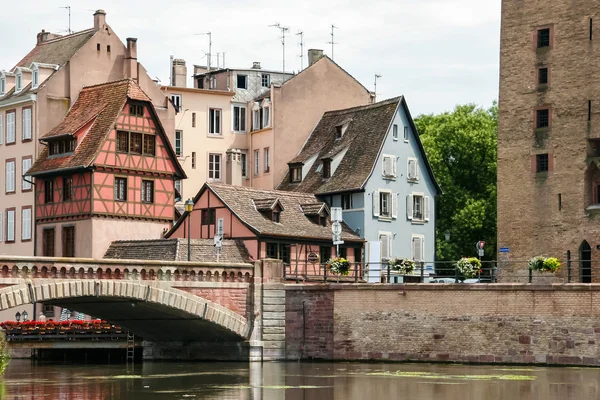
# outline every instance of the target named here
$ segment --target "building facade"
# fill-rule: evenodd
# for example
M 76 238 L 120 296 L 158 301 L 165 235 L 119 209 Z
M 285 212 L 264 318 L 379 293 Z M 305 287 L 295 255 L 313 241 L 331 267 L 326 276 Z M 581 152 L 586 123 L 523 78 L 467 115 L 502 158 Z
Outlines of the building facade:
M 133 78 L 150 97 L 163 124 L 171 136 L 174 131 L 174 108 L 157 86 L 148 76 L 144 68 L 137 61 L 137 39 L 128 38 L 126 47 L 106 22 L 106 13 L 101 9 L 94 13 L 93 28 L 63 36 L 41 31 L 37 36 L 36 46 L 12 68 L 0 71 L 0 188 L 0 254 L 23 255 L 34 255 L 35 229 L 33 225 L 34 191 L 33 184 L 22 178 L 43 148 L 38 139 L 60 123 L 84 86 L 127 78 Z
M 369 242 L 381 242 L 381 261 L 397 257 L 429 262 L 435 261 L 435 197 L 441 191 L 434 177 L 404 98 L 399 97 L 370 105 L 326 112 L 314 129 L 299 154 L 288 163 L 289 169 L 277 189 L 299 192 L 312 193 L 331 207 L 341 207 L 344 221 L 351 229 Z
M 600 259 L 600 228 L 598 221 L 600 214 L 600 162 L 600 85 L 595 77 L 600 68 L 597 62 L 600 50 L 596 44 L 600 34 L 593 9 L 596 2 L 577 2 L 559 1 L 544 5 L 532 0 L 517 3 L 504 0 L 502 6 L 501 51 L 498 145 L 498 247 L 503 249 L 502 260 L 516 262 L 506 263 L 505 276 L 526 275 L 527 263 L 514 260 L 526 260 L 536 255 L 555 256 L 562 260 L 572 258 L 572 280 L 584 282 L 597 282 L 600 272 L 598 263 L 591 261 Z M 558 275 L 567 276 L 565 270 Z
M 132 79 L 128 79 L 84 88 L 62 122 L 39 139 L 45 146 L 27 174 L 35 178 L 35 217 L 37 233 L 36 253 L 43 256 L 82 257 L 101 258 L 112 241 L 119 239 L 158 239 L 169 229 L 174 218 L 175 189 L 174 181 L 185 177 L 150 99 Z

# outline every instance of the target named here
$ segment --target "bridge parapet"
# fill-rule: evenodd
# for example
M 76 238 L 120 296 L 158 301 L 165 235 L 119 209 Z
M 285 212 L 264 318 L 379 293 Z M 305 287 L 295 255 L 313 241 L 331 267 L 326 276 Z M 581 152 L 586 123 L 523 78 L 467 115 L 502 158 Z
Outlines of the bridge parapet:
M 171 281 L 228 282 L 250 282 L 254 275 L 254 265 L 249 263 L 218 263 L 139 260 L 126 260 L 46 257 L 0 256 L 0 278 L 17 278 L 28 279 L 41 278 L 78 279 L 118 279 L 152 281 Z

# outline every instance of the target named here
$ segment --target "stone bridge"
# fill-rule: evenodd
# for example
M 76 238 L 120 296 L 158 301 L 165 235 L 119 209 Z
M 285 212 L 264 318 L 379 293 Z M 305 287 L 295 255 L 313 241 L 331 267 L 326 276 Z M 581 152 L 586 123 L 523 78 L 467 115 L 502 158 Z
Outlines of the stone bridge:
M 144 354 L 146 358 L 168 358 L 263 359 L 262 323 L 263 283 L 281 277 L 282 265 L 277 261 L 267 260 L 249 264 L 225 264 L 189 262 L 30 257 L 0 256 L 0 311 L 29 304 L 50 304 L 71 309 L 120 325 L 144 339 Z M 275 342 L 269 344 L 267 353 L 283 349 L 283 338 L 279 336 Z M 282 315 L 272 315 L 283 319 Z

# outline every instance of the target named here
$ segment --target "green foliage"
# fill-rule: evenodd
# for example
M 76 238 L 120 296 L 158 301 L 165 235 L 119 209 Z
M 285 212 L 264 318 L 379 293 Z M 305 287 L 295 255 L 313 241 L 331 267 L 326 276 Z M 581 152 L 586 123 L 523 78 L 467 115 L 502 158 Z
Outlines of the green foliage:
M 538 271 L 543 272 L 547 272 L 556 273 L 561 267 L 560 261 L 556 258 L 552 257 L 546 258 L 542 256 L 536 256 L 529 261 L 529 269 Z
M 478 275 L 481 271 L 481 263 L 479 259 L 474 257 L 466 258 L 468 257 L 462 257 L 455 265 L 455 266 L 462 276 L 467 279 L 472 278 Z
M 11 358 L 8 350 L 7 345 L 6 337 L 4 333 L 0 331 L 0 376 L 1 376 L 5 373 L 6 368 L 10 362 Z M 0 399 L 2 398 L 0 395 Z
M 482 240 L 486 242 L 484 259 L 494 259 L 496 254 L 496 235 L 497 121 L 498 111 L 496 102 L 488 110 L 471 105 L 458 105 L 453 112 L 448 112 L 437 115 L 422 115 L 415 119 L 416 125 L 435 176 L 443 192 L 436 200 L 437 209 L 436 218 L 436 256 L 438 260 L 450 261 L 459 259 L 464 256 L 475 255 L 476 251 L 475 246 L 476 242 Z M 450 241 L 445 240 L 445 232 L 450 232 Z

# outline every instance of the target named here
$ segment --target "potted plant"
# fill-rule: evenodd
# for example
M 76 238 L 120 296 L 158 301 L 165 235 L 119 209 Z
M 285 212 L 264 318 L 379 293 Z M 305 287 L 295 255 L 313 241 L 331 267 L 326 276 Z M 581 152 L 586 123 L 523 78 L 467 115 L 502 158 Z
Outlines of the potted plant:
M 415 268 L 415 262 L 410 259 L 395 258 L 388 261 L 388 264 L 392 270 L 399 272 L 401 274 L 412 274 Z
M 541 272 L 545 272 L 556 273 L 561 267 L 561 263 L 557 258 L 551 257 L 536 256 L 529 261 L 529 269 Z
M 478 275 L 481 271 L 481 263 L 479 259 L 474 257 L 462 257 L 455 265 L 456 269 L 466 278 L 473 278 Z
M 349 275 L 350 269 L 350 264 L 348 260 L 344 258 L 340 257 L 336 257 L 328 260 L 326 266 L 333 274 L 345 276 Z

